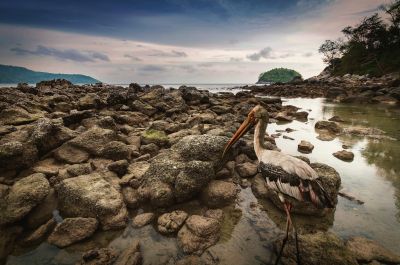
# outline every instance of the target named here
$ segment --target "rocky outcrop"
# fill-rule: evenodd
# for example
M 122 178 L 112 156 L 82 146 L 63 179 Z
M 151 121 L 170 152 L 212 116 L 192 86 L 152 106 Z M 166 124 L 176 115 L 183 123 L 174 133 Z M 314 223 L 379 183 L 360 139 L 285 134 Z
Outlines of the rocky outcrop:
M 163 214 L 158 218 L 157 227 L 159 232 L 163 234 L 172 234 L 178 232 L 178 231 L 182 226 L 187 218 L 188 218 L 188 214 L 186 212 L 179 210 L 177 210 L 172 212 Z

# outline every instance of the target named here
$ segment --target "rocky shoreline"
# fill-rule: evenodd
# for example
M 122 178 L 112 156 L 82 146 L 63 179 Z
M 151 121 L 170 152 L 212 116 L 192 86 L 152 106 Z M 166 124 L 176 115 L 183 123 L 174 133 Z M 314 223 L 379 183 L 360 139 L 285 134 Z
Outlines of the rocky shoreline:
M 224 264 L 222 260 L 205 258 L 206 250 L 217 243 L 226 219 L 223 207 L 236 205 L 240 191 L 248 186 L 260 201 L 269 201 L 280 207 L 279 199 L 265 187 L 262 177 L 258 174 L 256 157 L 253 150 L 252 135 L 244 138 L 222 162 L 221 156 L 224 146 L 252 107 L 260 103 L 269 111 L 271 123 L 281 121 L 307 121 L 308 113 L 290 105 L 283 106 L 280 98 L 254 97 L 262 87 L 257 87 L 248 92 L 214 94 L 184 86 L 178 89 L 166 89 L 161 86 L 145 87 L 133 84 L 126 88 L 100 84 L 80 86 L 74 85 L 64 80 L 39 82 L 35 87 L 20 85 L 16 88 L 0 88 L 0 264 L 5 263 L 8 255 L 17 247 L 35 247 L 45 241 L 60 248 L 67 248 L 90 238 L 98 231 L 121 230 L 128 226 L 136 228 L 153 225 L 162 236 L 174 237 L 184 256 L 164 264 Z M 400 263 L 400 258 L 374 242 L 364 238 L 353 238 L 345 242 L 332 233 L 324 232 L 311 233 L 303 231 L 301 238 L 301 251 L 309 254 L 303 259 L 304 264 L 393 264 Z M 143 264 L 141 243 L 134 241 L 123 252 L 109 248 L 93 248 L 82 255 L 79 264 Z M 335 121 L 320 121 L 316 127 L 322 138 L 331 139 L 343 133 L 363 134 L 373 137 L 384 137 L 384 133 L 360 128 L 345 128 L 337 117 Z M 331 197 L 336 199 L 340 188 L 340 175 L 331 167 L 318 163 L 312 163 Z M 325 211 L 318 211 L 306 204 L 297 204 L 294 209 L 300 214 L 321 217 L 333 214 Z M 197 201 L 204 210 L 198 214 L 190 214 L 179 205 Z M 292 241 L 283 256 L 283 264 L 294 264 L 295 260 Z M 277 149 L 273 135 L 266 137 L 268 149 Z M 309 143 L 302 143 L 299 149 L 312 152 Z M 266 94 L 272 93 L 277 86 L 266 86 Z M 335 155 L 349 160 L 349 154 L 342 152 Z M 280 240 L 268 242 L 279 250 Z M 287 95 L 282 92 L 278 96 L 300 96 L 297 92 Z M 395 98 L 394 90 L 390 90 L 390 97 Z M 331 253 L 329 259 L 323 254 L 327 252 Z M 307 93 L 318 93 L 310 88 Z
M 294 97 L 319 98 L 323 97 L 331 101 L 341 103 L 350 103 L 371 104 L 382 103 L 386 104 L 399 105 L 400 99 L 400 78 L 399 74 L 386 75 L 378 78 L 370 78 L 366 76 L 352 75 L 348 74 L 342 77 L 333 77 L 323 71 L 321 74 L 303 81 L 296 81 L 291 83 L 256 86 L 245 86 L 244 89 L 248 89 L 254 94 L 291 98 Z

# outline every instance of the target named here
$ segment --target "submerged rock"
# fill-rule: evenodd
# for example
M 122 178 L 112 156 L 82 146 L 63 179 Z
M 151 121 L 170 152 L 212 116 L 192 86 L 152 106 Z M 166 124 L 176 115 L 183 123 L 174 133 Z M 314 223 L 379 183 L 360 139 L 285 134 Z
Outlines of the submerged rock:
M 141 253 L 139 241 L 135 241 L 131 242 L 127 248 L 120 253 L 117 259 L 114 264 L 115 265 L 141 265 L 143 261 L 142 255 Z
M 101 248 L 99 249 L 95 249 L 88 251 L 83 254 L 81 260 L 76 264 L 81 265 L 113 265 L 116 260 L 118 256 L 117 252 L 111 249 L 107 248 Z
M 202 192 L 202 200 L 207 206 L 212 207 L 218 207 L 225 206 L 229 204 L 234 202 L 238 192 L 236 185 L 234 183 L 218 180 L 212 180 L 208 185 Z
M 184 225 L 178 233 L 178 244 L 182 249 L 184 253 L 191 254 L 201 254 L 209 247 L 215 244 L 219 240 L 220 234 L 220 226 L 219 222 L 215 219 L 201 216 L 197 215 L 191 215 L 186 221 Z
M 75 218 L 67 218 L 57 225 L 54 230 L 50 235 L 48 239 L 48 242 L 61 248 L 65 247 L 82 240 L 91 236 L 96 230 L 98 225 L 98 221 L 94 218 L 84 218 L 79 217 Z
M 132 226 L 136 228 L 139 228 L 149 224 L 152 222 L 155 216 L 154 213 L 143 213 L 134 217 L 132 221 Z
M 318 121 L 315 125 L 315 129 L 322 130 L 326 130 L 332 133 L 338 133 L 342 132 L 342 128 L 336 123 L 331 121 Z
M 163 234 L 170 234 L 178 232 L 178 231 L 182 226 L 187 218 L 188 218 L 188 214 L 186 212 L 179 210 L 177 210 L 172 212 L 163 214 L 158 218 L 158 225 L 157 227 L 159 232 Z

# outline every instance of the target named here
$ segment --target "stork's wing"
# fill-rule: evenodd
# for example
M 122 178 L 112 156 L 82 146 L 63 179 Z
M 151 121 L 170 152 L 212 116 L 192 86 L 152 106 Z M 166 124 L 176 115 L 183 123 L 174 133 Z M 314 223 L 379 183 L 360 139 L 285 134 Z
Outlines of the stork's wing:
M 333 204 L 330 199 L 329 196 L 323 188 L 318 178 L 314 179 L 308 179 L 302 178 L 297 175 L 286 171 L 281 167 L 266 163 L 260 162 L 259 166 L 261 173 L 265 179 L 267 184 L 269 188 L 275 191 L 291 197 L 299 201 L 310 202 L 317 208 L 334 208 Z

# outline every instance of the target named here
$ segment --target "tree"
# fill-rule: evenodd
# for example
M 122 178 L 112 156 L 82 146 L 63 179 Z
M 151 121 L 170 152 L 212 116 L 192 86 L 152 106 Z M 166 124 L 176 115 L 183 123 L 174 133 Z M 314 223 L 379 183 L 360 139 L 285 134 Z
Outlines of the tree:
M 339 41 L 336 41 L 326 40 L 320 47 L 318 51 L 324 55 L 323 61 L 332 67 L 334 71 L 335 65 L 335 60 L 340 58 L 342 54 L 341 49 L 341 45 Z

